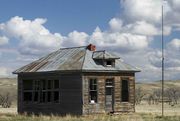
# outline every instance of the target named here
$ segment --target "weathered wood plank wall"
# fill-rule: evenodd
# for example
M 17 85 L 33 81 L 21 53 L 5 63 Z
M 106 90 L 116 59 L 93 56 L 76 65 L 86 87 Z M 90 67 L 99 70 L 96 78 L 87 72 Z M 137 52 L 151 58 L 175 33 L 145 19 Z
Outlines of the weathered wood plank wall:
M 82 113 L 82 80 L 81 75 L 80 73 L 66 74 L 49 74 L 43 73 L 45 74 L 40 73 L 42 74 L 37 74 L 33 75 L 29 74 L 24 74 L 18 75 L 18 112 L 21 113 L 26 113 L 24 112 L 38 114 L 40 113 L 45 114 L 59 114 L 61 115 L 66 114 L 70 114 L 81 115 Z M 22 80 L 24 80 L 25 79 L 32 79 L 30 80 L 36 79 L 34 80 L 43 79 L 59 79 L 60 81 L 60 103 L 37 103 L 24 103 L 23 100 L 23 87 Z

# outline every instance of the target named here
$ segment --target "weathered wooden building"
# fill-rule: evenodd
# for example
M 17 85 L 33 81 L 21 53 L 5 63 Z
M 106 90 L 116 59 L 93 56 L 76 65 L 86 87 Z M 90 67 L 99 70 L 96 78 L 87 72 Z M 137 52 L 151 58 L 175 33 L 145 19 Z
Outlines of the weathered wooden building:
M 119 57 L 104 50 L 102 51 L 96 51 L 96 47 L 90 43 L 90 45 L 81 47 L 67 48 L 63 48 L 56 51 L 13 72 L 13 73 L 18 75 L 18 113 L 25 113 L 23 112 L 38 114 L 40 113 L 45 114 L 56 114 L 60 115 L 67 114 L 72 114 L 79 115 L 96 113 L 131 112 L 135 112 L 135 72 L 140 72 L 137 68 L 125 63 L 121 61 Z

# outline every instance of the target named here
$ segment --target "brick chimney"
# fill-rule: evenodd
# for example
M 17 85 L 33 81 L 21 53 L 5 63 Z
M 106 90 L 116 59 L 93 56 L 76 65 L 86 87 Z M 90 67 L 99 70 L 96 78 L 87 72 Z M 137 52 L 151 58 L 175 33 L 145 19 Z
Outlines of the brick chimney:
M 96 46 L 92 44 L 90 44 L 87 46 L 87 50 L 88 49 L 91 51 L 96 51 Z

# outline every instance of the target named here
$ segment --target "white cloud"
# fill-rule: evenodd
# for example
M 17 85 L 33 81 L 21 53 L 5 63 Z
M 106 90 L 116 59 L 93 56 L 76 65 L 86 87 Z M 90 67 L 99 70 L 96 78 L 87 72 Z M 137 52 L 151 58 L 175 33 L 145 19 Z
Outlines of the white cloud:
M 16 16 L 16 17 L 11 18 L 10 20 L 5 23 L 0 24 L 0 29 L 3 33 L 12 38 L 16 38 L 16 39 L 20 40 L 19 49 L 21 54 L 41 54 L 61 47 L 62 39 L 63 41 L 63 36 L 58 33 L 50 33 L 48 29 L 46 29 L 43 25 L 46 21 L 46 19 L 37 18 L 34 20 L 25 20 L 21 17 Z
M 128 31 L 132 31 L 130 32 L 137 34 L 150 36 L 159 35 L 159 31 L 160 32 L 157 27 L 156 27 L 152 24 L 148 23 L 145 21 L 137 21 L 137 22 L 133 24 L 127 25 L 128 29 Z
M 108 47 L 115 50 L 119 50 L 127 52 L 130 51 L 135 51 L 142 50 L 148 47 L 149 42 L 148 37 L 142 35 L 138 35 L 129 33 L 113 32 L 103 32 L 97 27 L 93 33 L 90 40 L 90 43 L 92 43 L 100 47 Z
M 121 30 L 123 25 L 123 21 L 121 19 L 117 18 L 113 18 L 109 21 L 109 25 L 112 31 L 120 31 Z
M 161 6 L 162 0 L 120 0 L 122 1 L 121 4 L 123 7 L 124 11 L 124 15 L 127 19 L 129 21 L 140 21 L 144 20 L 148 22 L 158 23 L 161 19 Z
M 170 50 L 176 50 L 180 52 L 180 39 L 173 39 L 172 41 L 167 44 L 169 45 L 167 45 Z
M 8 44 L 9 40 L 6 36 L 0 36 L 0 46 L 7 44 Z
M 82 46 L 87 45 L 88 41 L 89 35 L 84 32 L 72 31 L 74 32 L 70 32 L 66 38 L 65 38 L 63 42 L 63 46 L 67 47 L 70 46 Z

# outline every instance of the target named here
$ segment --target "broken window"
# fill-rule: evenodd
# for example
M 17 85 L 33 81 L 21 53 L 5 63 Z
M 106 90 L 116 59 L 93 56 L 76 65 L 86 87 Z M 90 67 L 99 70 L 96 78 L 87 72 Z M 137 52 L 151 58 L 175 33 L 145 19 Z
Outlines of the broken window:
M 58 103 L 59 101 L 59 80 L 23 80 L 23 87 L 24 91 L 23 93 L 24 101 L 29 102 L 33 101 L 34 102 L 46 103 L 47 102 L 53 102 Z
M 97 101 L 97 79 L 90 79 L 89 82 L 89 91 L 90 103 L 96 103 Z
M 122 94 L 121 97 L 121 101 L 124 102 L 128 102 L 129 100 L 129 89 L 128 80 L 122 80 L 121 93 Z

